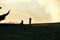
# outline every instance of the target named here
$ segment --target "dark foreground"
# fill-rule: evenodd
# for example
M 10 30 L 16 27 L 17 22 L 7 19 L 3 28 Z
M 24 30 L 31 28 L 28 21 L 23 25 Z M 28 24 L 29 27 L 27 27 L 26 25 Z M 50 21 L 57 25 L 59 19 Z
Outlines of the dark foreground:
M 49 23 L 45 24 L 30 24 L 32 25 L 27 24 L 23 25 L 17 24 L 0 24 L 0 40 L 60 40 L 60 23 L 52 23 L 48 24 Z

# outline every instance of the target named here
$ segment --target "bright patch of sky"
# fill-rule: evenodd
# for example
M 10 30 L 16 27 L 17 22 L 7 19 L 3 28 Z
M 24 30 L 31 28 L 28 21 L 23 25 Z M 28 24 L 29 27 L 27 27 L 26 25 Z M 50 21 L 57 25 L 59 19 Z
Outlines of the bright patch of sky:
M 55 19 L 58 17 L 56 15 L 58 13 L 58 10 L 59 10 L 58 4 L 59 5 L 59 0 L 2 0 L 0 1 L 0 6 L 2 6 L 3 9 L 0 10 L 1 11 L 0 14 L 3 13 L 7 12 L 10 8 L 11 11 L 8 17 L 7 17 L 7 19 L 17 19 L 17 20 L 21 20 L 23 18 L 26 21 L 29 17 L 32 17 L 34 22 L 48 22 L 48 21 L 51 21 L 51 17 L 53 17 L 52 19 L 53 19 L 53 22 L 54 20 L 56 21 Z M 56 12 L 54 12 L 53 10 L 56 10 Z M 56 17 L 54 17 L 55 15 Z M 58 20 L 59 18 L 57 19 Z M 54 14 L 56 14 L 54 15 Z M 4 12 L 3 12 L 4 11 Z M 54 18 L 54 19 L 53 18 Z

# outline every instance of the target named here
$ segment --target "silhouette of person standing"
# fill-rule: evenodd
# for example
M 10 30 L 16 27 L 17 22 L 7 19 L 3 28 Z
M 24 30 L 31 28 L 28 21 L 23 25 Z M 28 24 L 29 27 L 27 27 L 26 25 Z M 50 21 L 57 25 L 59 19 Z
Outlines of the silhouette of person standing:
M 1 7 L 0 7 L 1 10 L 3 8 Z
M 29 24 L 31 24 L 32 18 L 29 18 Z

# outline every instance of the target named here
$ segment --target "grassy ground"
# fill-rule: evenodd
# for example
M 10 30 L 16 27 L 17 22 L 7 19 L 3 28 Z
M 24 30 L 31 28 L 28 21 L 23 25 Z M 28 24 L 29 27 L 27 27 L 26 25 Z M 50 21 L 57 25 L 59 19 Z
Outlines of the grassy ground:
M 32 28 L 30 27 L 28 27 L 24 25 L 12 24 L 0 24 L 0 40 L 6 40 L 4 39 L 9 40 L 32 40 Z
M 41 25 L 37 24 L 33 24 L 32 26 L 33 30 L 33 40 L 60 40 L 60 23 L 52 23 L 48 24 L 39 24 Z
M 45 24 L 30 24 L 32 25 L 27 24 L 23 25 L 17 24 L 0 24 L 0 40 L 60 40 L 60 23 L 49 23 Z

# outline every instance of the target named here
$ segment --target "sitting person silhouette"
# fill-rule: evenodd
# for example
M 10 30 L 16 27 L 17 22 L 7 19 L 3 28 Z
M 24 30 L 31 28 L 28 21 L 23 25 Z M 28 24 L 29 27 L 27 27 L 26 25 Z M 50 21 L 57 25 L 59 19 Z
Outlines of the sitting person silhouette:
M 23 25 L 23 21 L 22 19 L 20 24 Z

